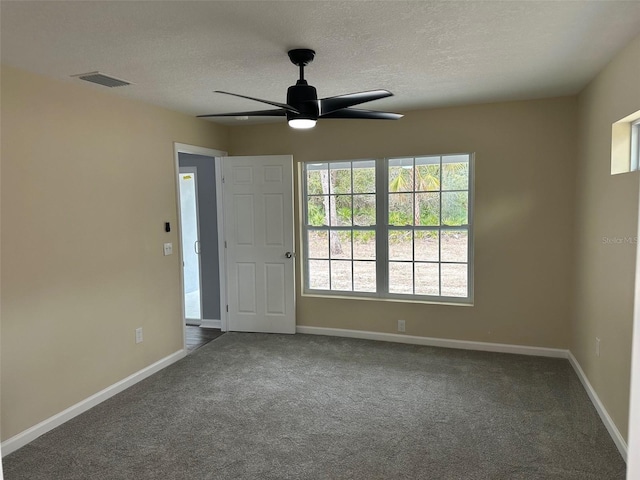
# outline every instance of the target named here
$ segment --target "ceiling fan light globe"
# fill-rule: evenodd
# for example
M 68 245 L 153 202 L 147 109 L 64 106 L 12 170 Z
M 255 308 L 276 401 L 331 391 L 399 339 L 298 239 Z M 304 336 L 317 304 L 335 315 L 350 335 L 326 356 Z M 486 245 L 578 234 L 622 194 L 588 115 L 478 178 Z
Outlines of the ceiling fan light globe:
M 291 119 L 287 121 L 290 127 L 297 129 L 308 129 L 313 128 L 316 124 L 316 120 L 312 119 L 308 119 L 299 118 L 295 119 Z

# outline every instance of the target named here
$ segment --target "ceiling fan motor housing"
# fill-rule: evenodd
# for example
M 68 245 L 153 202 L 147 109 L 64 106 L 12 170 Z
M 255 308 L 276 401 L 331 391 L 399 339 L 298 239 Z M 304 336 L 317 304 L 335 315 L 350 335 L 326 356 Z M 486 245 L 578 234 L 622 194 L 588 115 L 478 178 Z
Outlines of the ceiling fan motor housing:
M 305 80 L 299 80 L 297 84 L 289 87 L 287 93 L 287 104 L 296 109 L 301 113 L 297 114 L 287 111 L 286 115 L 288 120 L 295 119 L 309 119 L 318 120 L 319 112 L 317 97 L 317 92 L 315 87 L 308 85 Z

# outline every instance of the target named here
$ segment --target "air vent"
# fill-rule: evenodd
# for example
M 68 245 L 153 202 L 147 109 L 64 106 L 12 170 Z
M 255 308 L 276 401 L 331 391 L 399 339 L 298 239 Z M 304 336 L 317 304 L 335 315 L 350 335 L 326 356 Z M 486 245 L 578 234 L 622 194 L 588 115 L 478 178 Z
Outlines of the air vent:
M 132 83 L 122 80 L 103 74 L 99 72 L 91 72 L 87 73 L 74 75 L 71 76 L 90 82 L 109 87 L 118 87 L 130 85 Z

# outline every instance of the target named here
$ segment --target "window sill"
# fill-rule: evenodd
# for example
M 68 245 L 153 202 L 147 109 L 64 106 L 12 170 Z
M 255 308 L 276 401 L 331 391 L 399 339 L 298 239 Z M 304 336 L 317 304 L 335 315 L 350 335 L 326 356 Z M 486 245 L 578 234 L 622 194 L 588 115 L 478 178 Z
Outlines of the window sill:
M 331 299 L 342 300 L 371 301 L 416 304 L 463 307 L 473 307 L 474 305 L 473 301 L 466 302 L 439 301 L 415 299 L 395 298 L 371 296 L 359 296 L 339 295 L 302 292 L 301 297 Z

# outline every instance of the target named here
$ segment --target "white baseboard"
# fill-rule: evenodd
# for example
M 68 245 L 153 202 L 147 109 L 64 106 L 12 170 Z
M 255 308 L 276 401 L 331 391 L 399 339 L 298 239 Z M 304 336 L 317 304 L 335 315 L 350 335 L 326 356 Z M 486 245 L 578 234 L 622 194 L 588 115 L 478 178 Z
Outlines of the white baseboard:
M 201 321 L 200 328 L 218 329 L 221 329 L 222 325 L 222 321 L 219 319 L 204 319 Z
M 627 457 L 628 449 L 627 444 L 614 423 L 586 376 L 577 360 L 571 352 L 569 354 L 568 359 L 581 382 L 598 413 L 625 462 L 627 461 Z
M 627 444 L 612 420 L 573 354 L 568 350 L 493 343 L 466 341 L 385 333 L 355 330 L 302 326 L 297 326 L 296 333 L 345 337 L 384 341 L 450 348 L 494 352 L 528 355 L 568 359 L 586 391 L 589 397 L 625 462 L 627 461 Z
M 1 447 L 2 456 L 6 456 L 53 429 L 70 420 L 75 417 L 155 373 L 185 357 L 187 353 L 186 350 L 180 350 L 154 363 L 93 395 L 55 415 L 20 433 L 2 442 Z
M 449 348 L 527 355 L 560 358 L 568 358 L 568 350 L 549 348 L 493 343 L 424 337 L 398 334 L 330 328 L 303 326 L 297 326 L 296 333 L 332 336 L 366 339 L 392 342 Z
M 627 444 L 609 415 L 576 359 L 570 351 L 561 349 L 446 339 L 366 331 L 304 326 L 296 326 L 296 333 L 355 338 L 449 348 L 560 358 L 567 358 L 576 373 L 625 462 L 627 458 Z M 115 395 L 186 356 L 186 350 L 181 350 L 158 361 L 36 425 L 8 439 L 0 445 L 2 456 L 8 455 L 42 435 Z M 213 322 L 202 328 L 220 328 L 220 320 L 203 320 L 203 322 Z

